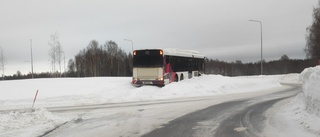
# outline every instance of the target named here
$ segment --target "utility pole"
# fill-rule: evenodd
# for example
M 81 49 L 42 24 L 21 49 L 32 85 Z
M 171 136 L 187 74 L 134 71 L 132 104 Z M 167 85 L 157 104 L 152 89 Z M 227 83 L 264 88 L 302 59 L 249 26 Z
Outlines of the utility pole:
M 66 78 L 66 73 L 65 60 L 65 52 L 63 52 L 64 60 L 64 72 Z

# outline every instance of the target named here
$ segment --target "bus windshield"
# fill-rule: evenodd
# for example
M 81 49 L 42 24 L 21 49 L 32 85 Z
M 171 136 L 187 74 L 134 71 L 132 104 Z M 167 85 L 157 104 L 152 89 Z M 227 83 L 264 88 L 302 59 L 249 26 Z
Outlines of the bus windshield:
M 133 67 L 162 67 L 163 65 L 163 58 L 162 51 L 160 50 L 136 50 L 134 54 L 133 61 Z

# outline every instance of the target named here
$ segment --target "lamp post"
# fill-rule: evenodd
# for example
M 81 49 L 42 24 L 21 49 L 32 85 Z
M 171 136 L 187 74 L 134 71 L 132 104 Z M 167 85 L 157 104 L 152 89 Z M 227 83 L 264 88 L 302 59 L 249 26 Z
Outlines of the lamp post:
M 260 23 L 261 33 L 261 75 L 263 75 L 263 43 L 262 40 L 263 42 L 262 31 L 262 22 L 257 20 L 248 20 L 250 21 Z
M 32 46 L 32 39 L 30 39 L 31 55 L 31 67 L 32 79 L 34 78 L 33 71 L 33 59 Z
M 66 71 L 65 62 L 65 52 L 62 51 L 63 55 L 64 59 L 63 57 L 64 63 L 64 74 L 66 78 L 66 73 L 65 69 Z
M 2 80 L 4 80 L 4 73 L 5 61 L 3 51 L 1 47 L 0 48 L 0 72 L 2 69 Z
M 132 44 L 132 53 L 133 51 L 133 41 L 129 39 L 123 39 L 126 41 L 130 41 Z

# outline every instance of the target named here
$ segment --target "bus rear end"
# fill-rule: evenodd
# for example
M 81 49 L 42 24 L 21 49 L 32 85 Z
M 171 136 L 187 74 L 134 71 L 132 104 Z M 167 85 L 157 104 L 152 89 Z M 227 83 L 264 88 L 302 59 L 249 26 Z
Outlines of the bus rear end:
M 163 77 L 163 51 L 158 49 L 147 49 L 145 50 L 135 50 L 133 53 L 133 71 L 132 84 L 139 86 L 144 85 L 156 85 L 163 86 L 165 83 Z

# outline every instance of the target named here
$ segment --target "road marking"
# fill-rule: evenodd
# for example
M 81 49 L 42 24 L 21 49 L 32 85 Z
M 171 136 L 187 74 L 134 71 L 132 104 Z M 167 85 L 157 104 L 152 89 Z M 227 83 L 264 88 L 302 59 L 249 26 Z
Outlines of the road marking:
M 239 132 L 245 131 L 247 128 L 248 127 L 238 127 L 233 129 L 236 131 Z

